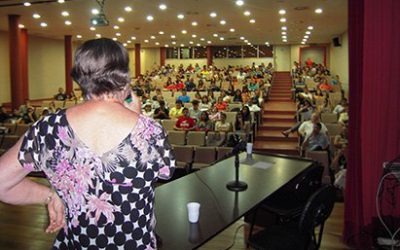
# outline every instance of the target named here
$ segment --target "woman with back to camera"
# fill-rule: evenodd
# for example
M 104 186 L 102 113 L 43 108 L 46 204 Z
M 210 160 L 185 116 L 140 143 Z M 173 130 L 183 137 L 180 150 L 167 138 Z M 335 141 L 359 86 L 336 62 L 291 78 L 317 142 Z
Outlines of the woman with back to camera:
M 103 38 L 85 42 L 75 53 L 75 65 L 72 71 L 73 78 L 80 86 L 86 99 L 83 103 L 66 110 L 61 110 L 36 122 L 20 141 L 4 155 L 0 159 L 0 201 L 17 205 L 45 203 L 48 207 L 50 222 L 47 232 L 54 232 L 63 227 L 59 232 L 52 249 L 156 249 L 154 208 L 154 184 L 157 178 L 167 179 L 172 175 L 175 161 L 164 130 L 158 123 L 140 114 L 140 102 L 129 90 L 129 60 L 127 52 L 121 44 L 108 39 Z M 53 190 L 24 178 L 31 171 L 45 171 Z M 133 100 L 128 104 L 124 101 L 131 95 Z

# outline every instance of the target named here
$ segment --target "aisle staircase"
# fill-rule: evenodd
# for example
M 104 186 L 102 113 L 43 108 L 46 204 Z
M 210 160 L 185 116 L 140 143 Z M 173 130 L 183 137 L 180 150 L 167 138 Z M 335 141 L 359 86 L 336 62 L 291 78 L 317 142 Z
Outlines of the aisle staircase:
M 270 153 L 274 153 L 290 155 L 299 155 L 298 148 L 298 139 L 296 134 L 292 134 L 286 139 L 281 133 L 281 132 L 293 126 L 296 122 L 294 118 L 296 110 L 296 106 L 294 102 L 291 98 L 291 77 L 289 72 L 275 72 L 273 77 L 272 86 L 270 90 L 269 99 L 264 105 L 263 122 L 260 126 L 255 139 L 254 146 L 254 150 Z

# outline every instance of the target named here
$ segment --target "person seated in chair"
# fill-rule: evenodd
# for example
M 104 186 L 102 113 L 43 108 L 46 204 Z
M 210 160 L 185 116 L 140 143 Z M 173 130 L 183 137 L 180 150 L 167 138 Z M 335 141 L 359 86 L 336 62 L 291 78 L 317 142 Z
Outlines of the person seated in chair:
M 155 119 L 170 119 L 169 115 L 169 111 L 166 107 L 165 105 L 165 101 L 164 100 L 160 100 L 159 103 L 159 107 L 155 109 L 153 117 Z
M 190 131 L 195 129 L 196 127 L 196 121 L 192 118 L 190 116 L 189 109 L 187 108 L 183 108 L 183 114 L 177 121 L 174 127 L 175 130 L 184 131 Z
M 64 89 L 60 87 L 58 90 L 58 92 L 54 97 L 55 100 L 61 101 L 65 101 L 67 99 L 67 95 L 65 94 Z
M 302 148 L 308 151 L 320 151 L 327 150 L 329 146 L 329 140 L 326 134 L 327 133 L 325 133 L 321 131 L 322 127 L 321 123 L 319 122 L 318 122 L 313 125 L 313 129 L 311 134 L 310 135 L 306 135 L 306 138 L 302 145 Z
M 169 112 L 169 116 L 172 118 L 177 118 L 181 116 L 182 116 L 183 112 L 183 104 L 181 100 L 176 100 L 175 105 L 175 107 L 171 108 L 171 110 Z
M 187 92 L 184 88 L 181 92 L 181 94 L 178 98 L 178 100 L 180 100 L 184 103 L 188 103 L 190 102 L 190 98 L 187 94 Z

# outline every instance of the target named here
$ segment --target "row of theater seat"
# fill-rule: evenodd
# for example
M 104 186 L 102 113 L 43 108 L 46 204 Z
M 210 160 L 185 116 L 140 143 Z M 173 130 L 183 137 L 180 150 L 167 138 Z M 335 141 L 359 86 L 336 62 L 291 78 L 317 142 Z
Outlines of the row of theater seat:
M 167 132 L 168 136 L 168 141 L 173 145 L 178 145 L 183 146 L 181 145 L 202 146 L 221 146 L 221 144 L 225 143 L 231 135 L 240 135 L 241 139 L 246 141 L 253 142 L 252 132 L 247 134 L 244 132 L 239 131 L 226 133 L 224 132 L 220 132 L 210 131 L 206 133 L 205 131 L 187 131 L 189 132 L 181 131 L 176 131 L 172 130 Z

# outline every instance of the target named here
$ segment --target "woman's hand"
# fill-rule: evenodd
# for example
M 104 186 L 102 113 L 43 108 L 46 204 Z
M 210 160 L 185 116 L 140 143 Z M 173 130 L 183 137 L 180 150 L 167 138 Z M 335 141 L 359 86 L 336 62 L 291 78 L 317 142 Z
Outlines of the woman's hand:
M 52 233 L 56 232 L 65 226 L 65 209 L 64 205 L 62 201 L 58 196 L 57 194 L 53 194 L 53 195 L 49 203 L 47 204 L 49 217 L 49 225 L 46 230 L 46 233 Z

